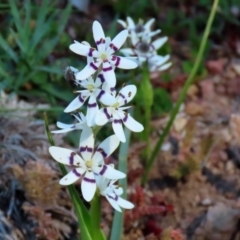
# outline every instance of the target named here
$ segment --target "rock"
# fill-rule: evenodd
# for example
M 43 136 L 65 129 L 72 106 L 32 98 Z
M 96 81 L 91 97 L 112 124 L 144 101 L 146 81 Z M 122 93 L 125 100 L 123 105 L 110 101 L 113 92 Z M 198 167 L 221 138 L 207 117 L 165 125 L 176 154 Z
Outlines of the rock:
M 177 132 L 181 132 L 185 127 L 188 121 L 185 117 L 179 117 L 181 118 L 176 118 L 174 122 L 174 127 Z
M 205 206 L 211 205 L 212 204 L 212 200 L 210 198 L 206 198 L 202 200 L 201 204 Z
M 204 106 L 202 104 L 195 102 L 189 102 L 186 106 L 186 112 L 190 115 L 194 116 L 201 115 L 204 113 Z

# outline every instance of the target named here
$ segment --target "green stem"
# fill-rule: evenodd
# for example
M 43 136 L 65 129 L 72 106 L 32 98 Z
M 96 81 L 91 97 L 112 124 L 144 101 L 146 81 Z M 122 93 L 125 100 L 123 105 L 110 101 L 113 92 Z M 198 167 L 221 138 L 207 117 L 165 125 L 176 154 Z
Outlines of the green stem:
M 90 214 L 91 220 L 92 232 L 92 236 L 93 240 L 96 240 L 105 239 L 104 234 L 103 236 L 99 236 L 99 231 L 95 231 L 100 228 L 101 216 L 101 197 L 97 192 L 91 202 Z
M 86 208 L 80 198 L 74 186 L 73 185 L 69 185 L 68 188 L 71 199 L 74 206 L 75 211 L 78 219 L 79 228 L 81 232 L 82 239 L 87 240 L 92 240 L 92 237 L 90 233 L 91 227 L 91 221 L 90 216 Z M 51 133 L 48 126 L 48 121 L 46 113 L 44 113 L 44 117 L 46 132 L 51 146 L 55 146 L 55 144 Z M 61 170 L 63 175 L 67 175 L 67 171 L 63 164 L 59 163 L 59 166 Z
M 171 114 L 170 119 L 168 123 L 164 129 L 162 134 L 157 143 L 147 163 L 145 172 L 144 173 L 142 180 L 142 185 L 146 184 L 147 179 L 149 172 L 156 157 L 163 143 L 165 138 L 168 134 L 171 127 L 179 110 L 181 105 L 184 100 L 187 93 L 189 87 L 192 83 L 202 60 L 203 55 L 207 41 L 211 28 L 217 8 L 219 0 L 214 0 L 214 2 L 211 11 L 204 33 L 201 43 L 199 51 L 193 68 L 185 84 L 178 100 Z
M 127 173 L 127 159 L 129 146 L 130 138 L 130 134 L 131 134 L 130 130 L 125 128 L 124 132 L 126 137 L 126 142 L 122 143 L 121 143 L 118 157 L 119 161 L 118 168 L 118 170 L 122 172 Z M 121 240 L 122 236 L 123 227 L 123 223 L 124 209 L 122 213 L 115 211 L 112 226 L 111 231 L 110 240 Z M 126 190 L 127 188 L 127 179 L 125 178 L 119 180 L 119 184 L 123 189 L 123 194 L 120 196 L 125 199 L 127 198 Z M 133 111 L 130 111 L 130 112 L 132 116 Z

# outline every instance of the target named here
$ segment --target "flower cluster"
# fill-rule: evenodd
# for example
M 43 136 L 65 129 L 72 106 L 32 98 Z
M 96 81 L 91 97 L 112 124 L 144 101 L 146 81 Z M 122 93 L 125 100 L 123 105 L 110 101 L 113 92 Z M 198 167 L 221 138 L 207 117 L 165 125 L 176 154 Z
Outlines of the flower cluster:
M 65 78 L 69 78 L 81 89 L 76 91 L 77 97 L 65 108 L 64 112 L 71 113 L 78 110 L 86 103 L 86 116 L 81 112 L 76 112 L 72 114 L 77 119 L 77 124 L 65 124 L 61 122 L 56 122 L 60 130 L 51 131 L 54 133 L 63 133 L 75 130 L 82 130 L 80 138 L 79 151 L 79 155 L 71 150 L 58 147 L 50 147 L 49 152 L 55 160 L 72 168 L 70 172 L 60 180 L 60 185 L 67 185 L 72 184 L 80 179 L 81 181 L 81 188 L 83 196 L 86 201 L 91 201 L 97 191 L 101 195 L 105 196 L 109 202 L 116 210 L 121 211 L 120 207 L 128 209 L 133 208 L 133 204 L 125 200 L 120 197 L 123 191 L 121 187 L 118 186 L 114 183 L 119 179 L 126 177 L 126 174 L 114 169 L 114 166 L 105 164 L 105 159 L 118 147 L 120 142 L 126 142 L 123 125 L 132 131 L 139 132 L 143 130 L 143 126 L 135 120 L 125 111 L 132 106 L 126 106 L 135 96 L 137 89 L 135 85 L 128 85 L 124 87 L 117 93 L 115 88 L 116 84 L 115 68 L 132 69 L 137 67 L 136 61 L 129 57 L 122 57 L 114 54 L 124 43 L 128 36 L 128 30 L 123 30 L 112 40 L 104 34 L 102 27 L 99 22 L 94 21 L 93 26 L 93 35 L 97 48 L 90 47 L 90 44 L 84 41 L 80 43 L 76 41 L 70 45 L 70 49 L 76 53 L 87 57 L 87 65 L 80 71 L 72 67 L 68 67 L 65 72 Z M 94 129 L 98 128 L 108 123 L 111 123 L 114 134 L 103 141 L 95 150 L 94 144 L 95 140 Z
M 147 62 L 150 71 L 163 71 L 171 66 L 171 62 L 168 62 L 170 55 L 162 56 L 158 55 L 157 50 L 169 39 L 166 37 L 162 37 L 152 41 L 152 38 L 162 31 L 159 29 L 155 31 L 151 31 L 151 27 L 155 20 L 156 19 L 150 19 L 147 23 L 143 24 L 141 20 L 136 25 L 131 17 L 127 17 L 126 22 L 122 20 L 118 20 L 119 24 L 120 24 L 129 31 L 129 36 L 131 40 L 131 47 L 120 50 L 126 56 L 136 56 L 140 65 L 144 62 Z

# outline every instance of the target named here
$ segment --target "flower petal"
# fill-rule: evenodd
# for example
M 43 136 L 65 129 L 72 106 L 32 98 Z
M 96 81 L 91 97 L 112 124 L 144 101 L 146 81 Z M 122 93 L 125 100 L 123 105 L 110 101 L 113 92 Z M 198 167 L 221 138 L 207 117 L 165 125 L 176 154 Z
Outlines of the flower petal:
M 143 131 L 144 127 L 143 129 L 143 125 L 138 122 L 131 117 L 130 114 L 126 113 L 122 114 L 120 113 L 118 114 L 121 114 L 122 120 L 122 121 L 127 128 L 134 132 L 139 132 Z
M 80 139 L 79 150 L 82 156 L 85 161 L 91 159 L 94 148 L 94 138 L 92 130 L 90 127 L 87 127 L 83 129 Z
M 76 42 L 78 43 L 71 44 L 69 48 L 70 48 L 70 50 L 77 54 L 84 56 L 88 56 L 91 57 L 96 55 L 97 53 L 97 51 L 93 48 L 92 48 L 89 46 L 85 44 L 83 44 Z
M 116 95 L 116 88 L 114 87 L 109 86 L 106 82 L 104 84 L 103 82 L 102 89 L 108 93 L 110 93 L 114 98 Z M 107 103 L 106 105 L 108 105 Z M 115 100 L 116 102 L 116 99 Z
M 132 28 L 131 29 L 135 28 L 135 24 L 132 18 L 128 16 L 126 19 L 127 20 L 128 28 Z
M 116 56 L 114 54 L 111 59 L 111 63 L 117 67 L 123 69 L 133 69 L 137 67 L 139 65 L 136 63 L 137 62 L 130 59 L 129 58 Z
M 111 86 L 115 87 L 116 83 L 116 78 L 114 70 L 112 66 L 109 62 L 104 62 L 103 65 L 102 71 L 105 81 Z
M 163 71 L 169 68 L 170 66 L 171 68 L 172 63 L 170 62 L 168 63 L 167 63 L 163 65 L 156 70 L 161 71 Z
M 97 173 L 102 176 L 108 179 L 121 179 L 126 177 L 126 174 L 115 169 L 111 167 L 104 164 L 101 168 L 98 168 L 98 172 Z
M 56 125 L 57 125 L 58 128 L 62 128 L 62 129 L 74 127 L 74 124 L 67 124 L 57 121 Z
M 97 89 L 95 91 L 95 95 L 96 97 L 102 104 L 107 105 L 113 105 L 116 101 L 115 97 L 113 96 L 109 93 L 103 90 Z
M 84 104 L 87 99 L 89 95 L 89 91 L 87 90 L 88 91 L 83 91 L 68 105 L 64 111 L 65 112 L 67 113 L 70 112 L 74 111 L 79 108 Z
M 81 168 L 78 168 L 74 169 L 71 171 L 60 180 L 59 183 L 62 185 L 69 185 L 77 181 L 82 175 L 85 171 L 85 170 Z
M 93 172 L 90 172 L 88 170 L 82 180 L 81 187 L 82 192 L 83 196 L 86 201 L 91 201 L 96 191 L 96 181 Z
M 110 155 L 115 151 L 119 144 L 120 143 L 118 137 L 117 139 L 116 135 L 113 135 L 107 138 L 100 144 L 95 152 L 95 153 L 92 159 L 95 162 L 99 162 L 104 159 L 108 157 Z
M 122 121 L 120 117 L 119 118 L 118 114 L 114 113 L 113 116 L 113 120 L 112 124 L 113 130 L 116 135 L 121 142 L 125 142 L 126 140 L 122 125 Z
M 118 19 L 117 21 L 123 28 L 127 28 L 127 26 L 126 22 L 122 21 L 124 20 Z
M 119 50 L 126 40 L 128 36 L 128 30 L 124 30 L 122 31 L 118 34 L 117 35 L 111 42 L 109 45 L 108 50 L 107 48 L 107 53 L 109 54 L 113 54 L 115 52 Z
M 86 79 L 96 72 L 101 64 L 101 61 L 93 61 L 89 63 L 85 66 L 85 68 L 80 71 L 76 74 L 76 78 L 79 80 L 84 80 Z
M 109 202 L 114 209 L 120 212 L 122 212 L 122 211 L 117 202 L 119 197 L 115 194 L 116 195 L 106 195 L 106 197 Z
M 94 21 L 93 24 L 92 28 L 93 34 L 94 39 L 96 44 L 99 51 L 104 51 L 105 49 L 105 35 L 103 29 L 101 25 L 98 21 Z
M 120 51 L 124 56 L 128 56 L 135 55 L 135 52 L 130 48 L 123 48 L 125 49 L 121 49 Z
M 137 91 L 137 89 L 135 85 L 130 85 L 123 87 L 119 92 L 117 96 L 117 100 L 120 106 L 124 105 L 131 101 L 135 95 Z
M 156 55 L 154 56 L 148 60 L 148 62 L 150 65 L 159 66 L 163 64 L 169 60 L 170 59 L 170 55 L 160 56 L 161 55 Z
M 77 166 L 77 167 L 85 165 L 85 163 L 81 157 L 71 150 L 59 147 L 51 146 L 49 149 L 49 151 L 51 155 L 54 159 L 60 163 L 71 166 Z
M 134 204 L 133 204 L 130 202 L 120 197 L 119 196 L 117 202 L 119 206 L 125 209 L 130 209 L 134 208 Z
M 87 107 L 87 115 L 86 113 L 87 125 L 90 126 L 91 126 L 95 124 L 94 117 L 95 119 L 96 114 L 98 111 L 99 110 L 95 95 L 93 94 L 92 94 L 89 99 Z
M 165 44 L 168 39 L 167 37 L 161 37 L 163 38 L 156 39 L 156 40 L 152 42 L 152 44 L 155 50 L 159 49 L 163 44 L 164 46 L 164 42 Z
M 155 19 L 153 18 L 149 20 L 145 23 L 144 27 L 145 31 L 151 31 L 152 24 L 155 22 Z
M 96 124 L 100 126 L 102 126 L 106 124 L 111 118 L 111 115 L 108 108 L 103 108 L 101 109 L 100 109 L 96 115 L 95 120 Z

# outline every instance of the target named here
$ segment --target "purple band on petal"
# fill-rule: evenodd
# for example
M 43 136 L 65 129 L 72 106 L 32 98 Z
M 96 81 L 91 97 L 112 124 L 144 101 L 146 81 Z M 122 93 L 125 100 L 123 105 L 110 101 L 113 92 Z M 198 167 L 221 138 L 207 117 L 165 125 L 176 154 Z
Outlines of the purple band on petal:
M 115 193 L 115 197 L 113 197 L 109 195 L 106 195 L 111 199 L 112 199 L 116 201 L 118 200 L 118 197 Z
M 107 111 L 107 107 L 106 109 L 105 107 L 103 111 L 107 118 L 108 119 L 112 118 L 111 117 Z
M 90 66 L 95 70 L 97 70 L 99 68 L 92 62 L 91 61 Z
M 85 102 L 84 101 L 84 97 L 83 99 L 80 93 L 78 97 L 78 98 L 81 103 Z
M 93 148 L 87 147 L 86 145 L 87 151 L 87 152 L 91 152 L 92 153 L 93 152 Z
M 110 90 L 112 92 L 116 90 L 116 88 L 115 87 L 111 87 Z
M 105 171 L 106 173 L 107 167 L 106 165 L 103 165 L 102 169 L 99 173 L 100 175 L 104 175 Z
M 110 49 L 111 48 L 115 51 L 119 50 L 118 49 L 113 43 L 110 43 L 109 47 L 110 45 Z
M 103 148 L 99 148 L 95 151 L 102 153 L 100 154 L 104 157 L 102 158 L 105 158 L 107 157 L 107 153 L 105 152 Z
M 114 56 L 113 55 L 112 60 L 117 61 L 113 64 L 116 66 L 118 66 L 120 62 L 120 57 L 116 56 Z
M 128 118 L 128 114 L 125 114 L 125 116 L 122 120 L 124 121 L 122 122 L 126 122 Z
M 91 104 L 89 102 L 87 106 L 90 108 L 93 108 L 97 106 L 97 103 L 96 102 Z
M 99 45 L 103 43 L 105 43 L 105 39 L 102 38 L 98 41 L 96 41 L 96 44 Z
M 73 172 L 77 177 L 81 177 L 81 174 L 76 171 L 78 170 L 74 169 L 73 168 Z
M 119 96 L 123 99 L 125 99 L 125 96 L 121 93 L 119 93 Z
M 99 74 L 98 76 L 100 79 L 103 84 L 105 82 L 105 78 L 104 78 L 103 74 Z
M 114 121 L 113 121 L 115 124 L 120 123 L 122 123 L 122 120 L 120 119 L 114 119 Z
M 90 48 L 89 51 L 88 56 L 92 57 L 94 55 L 92 54 L 95 49 L 94 48 Z
M 80 147 L 79 152 L 80 150 L 80 153 L 87 151 L 88 152 L 93 152 L 93 148 L 87 147 L 88 146 L 84 147 Z
M 101 90 L 97 97 L 98 100 L 102 98 L 101 97 L 105 94 L 105 91 L 103 90 Z
M 96 180 L 94 179 L 92 179 L 85 177 L 84 176 L 83 180 L 89 183 L 96 183 Z
M 72 152 L 69 158 L 69 164 L 72 165 L 73 165 L 74 161 L 74 156 L 77 154 L 74 152 Z
M 111 66 L 110 66 L 106 68 L 101 69 L 105 72 L 110 71 L 113 69 Z

